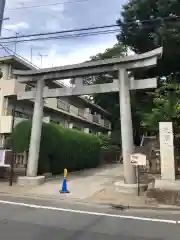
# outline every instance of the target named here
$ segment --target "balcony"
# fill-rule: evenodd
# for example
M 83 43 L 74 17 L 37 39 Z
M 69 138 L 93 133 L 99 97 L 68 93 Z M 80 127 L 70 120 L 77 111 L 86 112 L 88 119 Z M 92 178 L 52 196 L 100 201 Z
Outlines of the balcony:
M 1 116 L 0 127 L 0 131 L 1 135 L 3 133 L 11 133 L 12 127 L 12 121 L 13 117 L 11 116 Z
M 0 88 L 4 89 L 3 90 L 3 95 L 6 96 L 16 95 L 18 92 L 22 92 L 25 91 L 25 85 L 21 83 L 20 83 L 15 79 L 11 79 L 5 80 L 1 79 L 0 84 Z
M 93 116 L 93 122 L 100 124 L 100 120 L 99 116 L 95 115 L 91 115 Z
M 78 108 L 60 99 L 51 98 L 47 98 L 45 103 L 44 105 L 49 108 L 53 109 L 57 111 L 63 112 L 65 114 L 75 117 L 84 121 L 86 121 L 92 124 L 94 124 L 98 125 L 107 129 L 110 129 L 111 127 L 110 123 L 108 120 L 104 120 L 102 119 L 97 115 L 95 115 L 85 112 L 85 109 Z
M 49 108 L 55 109 L 56 111 L 60 111 L 68 114 L 83 120 L 89 121 L 87 122 L 94 124 L 110 129 L 111 127 L 110 122 L 106 120 L 102 120 L 99 116 L 90 114 L 85 111 L 85 109 L 78 108 L 73 105 L 72 105 L 67 102 L 60 99 L 50 98 L 52 99 L 46 99 L 45 102 L 45 106 Z M 31 87 L 24 84 L 20 83 L 15 79 L 9 79 L 5 80 L 1 79 L 0 84 L 0 88 L 4 89 L 3 90 L 3 94 L 4 96 L 8 96 L 17 95 L 18 92 L 29 91 L 33 89 Z M 7 133 L 11 132 L 11 116 L 2 116 L 2 119 L 0 125 L 0 129 L 1 133 Z M 28 118 L 25 116 L 14 116 L 16 117 L 16 121 L 21 121 Z
M 85 118 L 85 114 L 84 109 L 82 109 L 78 108 L 78 116 L 83 117 L 81 118 Z
M 12 127 L 13 116 L 3 116 L 1 117 L 0 126 L 0 132 L 1 134 L 5 134 L 6 132 L 6 134 L 11 133 Z M 88 122 L 92 123 L 94 122 L 99 125 L 108 129 L 112 128 L 111 127 L 111 125 L 109 121 L 107 120 L 106 119 L 103 124 L 103 121 L 99 121 L 99 118 L 98 120 L 97 116 L 89 114 L 89 117 L 87 119 Z M 16 115 L 14 125 L 15 126 L 22 121 L 27 120 L 27 117 L 17 117 Z M 42 120 L 45 121 L 45 118 Z
M 1 116 L 0 127 L 0 133 L 2 134 L 6 134 L 11 133 L 12 129 L 13 116 Z M 22 121 L 23 121 L 28 119 L 15 117 L 14 123 L 14 127 L 15 126 Z
M 65 111 L 70 112 L 70 104 L 66 102 L 59 99 L 57 99 L 57 108 L 60 109 L 64 110 Z

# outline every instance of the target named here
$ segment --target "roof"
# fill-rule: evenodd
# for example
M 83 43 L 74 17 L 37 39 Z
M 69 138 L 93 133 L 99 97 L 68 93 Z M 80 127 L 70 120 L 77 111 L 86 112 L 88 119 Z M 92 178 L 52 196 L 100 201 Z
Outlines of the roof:
M 25 59 L 23 58 L 21 58 L 17 56 L 11 55 L 13 56 L 6 56 L 0 57 L 0 62 L 2 63 L 11 64 L 14 69 L 21 70 L 36 70 L 37 68 L 32 64 Z

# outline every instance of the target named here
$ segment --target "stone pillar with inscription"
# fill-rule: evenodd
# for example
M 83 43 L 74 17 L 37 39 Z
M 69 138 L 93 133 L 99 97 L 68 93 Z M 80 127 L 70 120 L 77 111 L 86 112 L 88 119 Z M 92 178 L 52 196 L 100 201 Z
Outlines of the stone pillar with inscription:
M 173 133 L 173 129 L 172 122 L 159 122 L 160 141 L 160 148 L 161 166 L 161 179 L 164 180 L 175 181 L 175 168 L 174 149 L 174 144 L 173 137 L 174 139 Z

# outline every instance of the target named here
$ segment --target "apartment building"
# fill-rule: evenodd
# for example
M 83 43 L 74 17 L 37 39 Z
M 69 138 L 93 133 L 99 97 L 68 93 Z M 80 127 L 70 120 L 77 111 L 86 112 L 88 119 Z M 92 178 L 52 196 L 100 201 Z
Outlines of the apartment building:
M 111 130 L 111 125 L 110 121 L 111 117 L 110 113 L 109 113 L 100 107 L 82 97 L 76 96 L 70 96 L 72 97 L 54 98 L 49 98 L 44 100 L 44 122 L 54 122 L 63 126 L 67 128 L 72 128 L 80 130 L 89 133 L 99 134 L 101 132 L 109 134 Z M 3 147 L 6 141 L 12 130 L 13 120 L 13 109 L 15 109 L 14 125 L 25 119 L 31 119 L 33 114 L 33 107 L 34 105 L 33 100 L 16 101 L 18 92 L 28 91 L 32 90 L 33 87 L 18 82 L 12 72 L 13 69 L 24 70 L 29 70 L 35 68 L 31 64 L 20 58 L 15 56 L 8 56 L 6 57 L 0 57 L 0 68 L 3 73 L 3 76 L 0 80 L 0 147 Z M 51 82 L 47 87 L 52 89 L 53 88 L 62 87 L 62 83 L 57 82 Z

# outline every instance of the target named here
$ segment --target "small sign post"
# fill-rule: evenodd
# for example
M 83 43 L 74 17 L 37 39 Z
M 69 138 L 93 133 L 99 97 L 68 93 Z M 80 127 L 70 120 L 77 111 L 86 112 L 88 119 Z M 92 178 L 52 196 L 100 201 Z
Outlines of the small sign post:
M 138 192 L 138 196 L 140 196 L 140 174 L 139 167 L 142 166 L 146 166 L 147 161 L 146 159 L 146 155 L 138 153 L 134 153 L 136 154 L 132 154 L 131 157 L 131 161 L 132 165 L 136 166 L 137 172 L 137 176 Z

